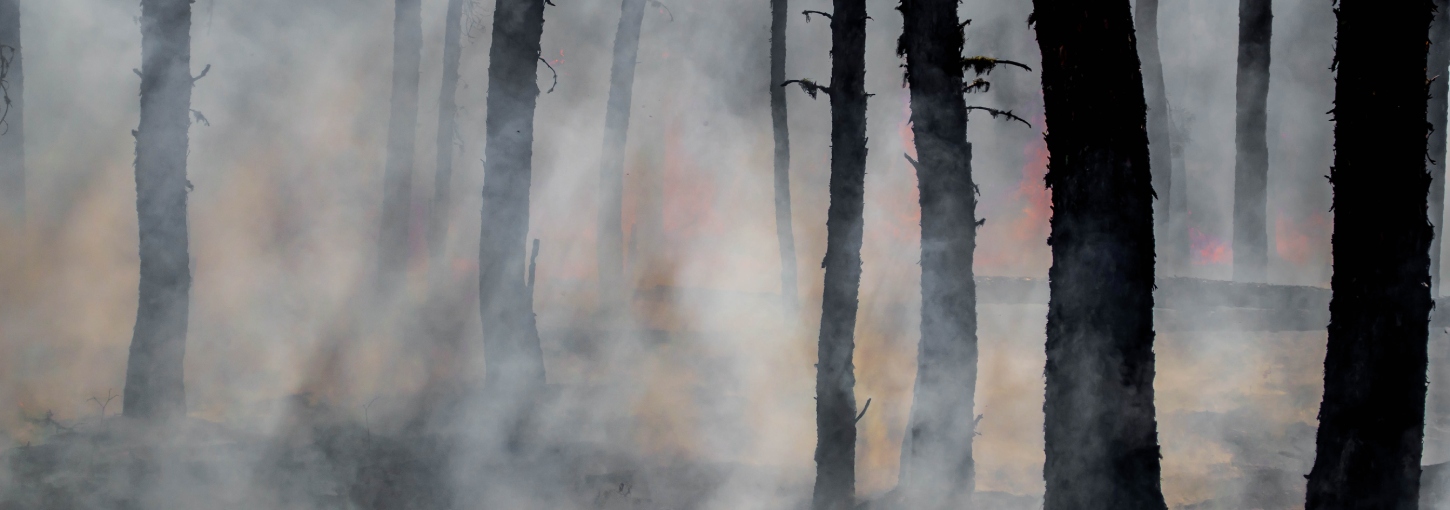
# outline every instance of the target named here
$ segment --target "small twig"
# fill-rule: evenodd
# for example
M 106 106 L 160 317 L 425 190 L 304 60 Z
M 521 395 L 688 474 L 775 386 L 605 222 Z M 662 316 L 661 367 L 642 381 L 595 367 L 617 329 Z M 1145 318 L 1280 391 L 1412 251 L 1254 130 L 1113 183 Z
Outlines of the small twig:
M 192 83 L 194 83 L 200 80 L 206 76 L 209 72 L 211 65 L 207 64 L 199 75 L 191 79 Z
M 859 422 L 864 416 L 869 408 L 872 400 L 869 397 L 868 399 L 860 412 L 856 417 L 853 423 Z
M 108 388 L 106 399 L 103 401 L 97 397 L 93 397 L 89 400 L 97 403 L 100 408 L 100 415 L 102 419 L 106 416 L 105 411 L 107 406 L 111 401 L 120 395 L 114 395 L 112 389 Z
M 809 79 L 802 79 L 800 80 L 789 80 L 781 84 L 782 87 L 792 84 L 797 84 L 813 99 L 817 98 L 818 93 L 824 93 L 829 95 L 833 92 L 830 87 L 821 85 Z
M 801 13 L 805 16 L 807 23 L 809 23 L 811 14 L 814 14 L 822 16 L 828 19 L 832 19 L 833 21 L 833 16 L 830 14 L 825 12 L 812 10 L 806 10 Z
M 975 74 L 980 75 L 988 74 L 999 65 L 1008 65 L 1018 67 L 1031 73 L 1032 69 L 1024 64 L 1014 61 L 983 56 L 976 56 L 962 59 L 962 65 L 967 69 L 971 69 Z
M 918 161 L 914 159 L 909 155 L 904 153 L 903 155 L 905 158 L 912 166 L 915 169 L 919 172 L 920 170 Z
M 548 61 L 539 56 L 538 58 L 540 62 L 544 63 L 551 71 L 553 74 L 553 82 L 550 88 L 546 93 L 552 93 L 557 85 L 558 81 L 558 74 L 557 72 Z
M 658 7 L 663 10 L 663 12 L 667 14 L 670 22 L 674 21 L 673 15 L 669 8 L 663 3 L 657 0 L 650 0 L 649 3 L 650 5 Z
M 967 111 L 974 110 L 980 110 L 988 112 L 994 119 L 1000 116 L 1004 116 L 1009 120 L 1015 120 L 1021 122 L 1031 128 L 1032 126 L 1029 122 L 1014 114 L 1009 110 L 1000 110 L 987 107 L 975 106 L 966 106 Z
M 211 125 L 207 118 L 199 111 L 194 109 L 189 110 L 192 114 L 194 119 L 194 123 L 197 122 L 201 123 L 205 126 L 210 127 Z
M 142 77 L 143 76 L 140 70 L 136 68 L 133 68 L 133 73 L 137 75 L 138 77 Z
M 370 406 L 377 400 L 381 397 L 373 397 L 364 407 L 364 426 L 366 435 L 368 440 L 371 441 L 371 435 L 368 414 Z

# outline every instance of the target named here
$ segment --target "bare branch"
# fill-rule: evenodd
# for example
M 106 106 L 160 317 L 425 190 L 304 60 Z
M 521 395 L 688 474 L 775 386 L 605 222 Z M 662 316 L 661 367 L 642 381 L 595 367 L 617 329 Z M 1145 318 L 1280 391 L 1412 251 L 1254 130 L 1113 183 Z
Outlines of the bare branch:
M 557 72 L 548 61 L 539 56 L 538 58 L 540 62 L 544 63 L 551 71 L 553 74 L 553 82 L 550 88 L 546 93 L 552 93 L 557 85 L 558 81 L 558 74 Z
M 205 126 L 210 127 L 211 125 L 209 121 L 200 111 L 193 109 L 189 110 L 192 114 L 194 119 L 193 123 L 201 123 Z
M 864 416 L 869 408 L 872 399 L 868 398 L 865 404 L 860 412 L 856 417 L 853 423 L 859 422 Z
M 532 252 L 530 258 L 528 274 L 527 285 L 531 293 L 535 286 L 536 263 L 539 252 L 540 243 L 539 239 L 534 239 L 532 245 Z
M 990 89 L 991 83 L 982 78 L 978 78 L 963 86 L 963 93 L 988 92 Z
M 919 162 L 911 157 L 911 156 L 907 154 L 902 154 L 905 158 L 911 165 L 915 169 L 919 172 L 920 170 L 919 166 Z
M 978 76 L 988 74 L 999 65 L 1006 65 L 1018 67 L 1030 72 L 1033 70 L 1024 64 L 1014 61 L 983 56 L 976 56 L 962 59 L 962 64 L 966 69 L 970 69 Z
M 830 95 L 832 91 L 830 87 L 821 85 L 809 79 L 802 79 L 800 80 L 789 80 L 781 84 L 782 87 L 792 84 L 798 84 L 812 99 L 816 99 L 818 93 L 823 93 Z
M 207 64 L 199 75 L 191 79 L 192 83 L 194 83 L 200 80 L 206 76 L 211 68 L 211 64 Z
M 811 14 L 814 14 L 822 16 L 828 19 L 832 19 L 833 21 L 833 16 L 830 14 L 825 12 L 812 10 L 806 10 L 801 13 L 805 16 L 807 22 L 809 23 Z
M 669 8 L 663 3 L 657 0 L 650 0 L 649 3 L 650 5 L 658 7 L 663 10 L 663 12 L 667 14 L 670 22 L 674 21 L 673 15 Z
M 1000 110 L 988 107 L 974 106 L 966 106 L 967 111 L 974 110 L 980 110 L 988 112 L 994 119 L 1000 116 L 1006 117 L 1009 120 L 1015 120 L 1021 122 L 1031 128 L 1031 124 L 1027 121 L 1016 115 L 1010 110 Z

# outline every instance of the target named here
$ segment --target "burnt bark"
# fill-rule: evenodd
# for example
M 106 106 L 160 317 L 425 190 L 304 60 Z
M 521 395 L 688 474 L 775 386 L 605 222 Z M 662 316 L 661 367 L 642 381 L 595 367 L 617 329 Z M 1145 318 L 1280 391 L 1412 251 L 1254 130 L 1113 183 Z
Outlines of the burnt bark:
M 902 0 L 900 7 L 905 24 L 897 52 L 906 57 L 906 75 L 911 97 L 911 121 L 918 160 L 916 164 L 921 211 L 921 329 L 916 380 L 909 424 L 906 433 L 899 486 L 908 504 L 915 508 L 959 508 L 969 503 L 974 487 L 974 465 L 972 457 L 974 394 L 977 374 L 976 289 L 973 274 L 976 220 L 970 144 L 967 140 L 967 111 L 963 96 L 962 51 L 965 37 L 957 13 L 958 0 Z
M 798 277 L 792 219 L 789 171 L 790 151 L 787 107 L 784 88 L 786 52 L 786 32 L 788 16 L 788 0 L 770 0 L 772 18 L 770 52 L 770 103 L 775 146 L 773 163 L 774 167 L 775 217 L 781 261 L 781 289 L 784 309 L 788 318 L 794 317 L 799 308 L 797 283 Z
M 1134 20 L 1144 80 L 1145 101 L 1148 106 L 1147 123 L 1153 186 L 1157 198 L 1154 202 L 1154 234 L 1163 255 L 1160 266 L 1166 273 L 1176 273 L 1186 268 L 1189 249 L 1186 236 L 1175 235 L 1176 231 L 1184 228 L 1182 218 L 1176 218 L 1175 202 L 1186 200 L 1175 193 L 1172 150 L 1173 144 L 1171 111 L 1167 97 L 1158 39 L 1158 0 L 1138 0 Z
M 536 331 L 531 331 L 532 306 L 525 276 L 525 245 L 529 223 L 529 214 L 534 116 L 539 90 L 536 80 L 544 18 L 545 0 L 496 0 L 486 102 L 485 176 L 479 258 L 480 270 L 480 309 L 484 335 L 486 388 L 505 409 L 501 419 L 518 420 L 511 427 L 521 425 L 545 377 L 541 350 Z
M 1266 129 L 1267 121 L 1266 111 L 1270 74 L 1270 44 L 1272 32 L 1271 0 L 1240 0 L 1236 92 L 1236 153 L 1233 220 L 1233 274 L 1236 281 L 1266 282 L 1268 256 L 1267 219 L 1268 153 Z
M 623 0 L 615 41 L 609 94 L 605 118 L 605 132 L 601 156 L 598 255 L 599 298 L 603 308 L 612 311 L 621 305 L 620 300 L 624 299 L 623 280 L 623 257 L 624 251 L 622 217 L 623 197 L 623 165 L 632 99 L 632 93 L 642 21 L 646 0 Z
M 190 73 L 191 0 L 143 0 L 141 17 L 142 51 L 139 128 L 133 133 L 137 141 L 135 167 L 137 195 L 140 271 L 137 317 L 130 346 L 123 397 L 125 417 L 158 422 L 184 417 L 186 410 L 183 375 L 191 278 L 188 251 L 187 194 L 190 187 L 186 172 L 191 95 L 194 81 Z
M 1353 508 L 1412 509 L 1417 508 L 1427 380 L 1427 347 L 1431 304 L 1428 254 L 1433 233 L 1427 217 L 1427 196 L 1431 179 L 1426 167 L 1427 41 L 1433 3 L 1428 0 L 1389 3 L 1360 0 L 1340 0 L 1337 12 L 1335 119 L 1335 156 L 1330 178 L 1333 188 L 1334 229 L 1332 243 L 1333 270 L 1323 399 L 1320 407 L 1315 464 L 1308 477 L 1306 510 Z
M 1428 150 L 1432 180 L 1428 200 L 1429 219 L 1434 228 L 1434 236 L 1430 251 L 1430 269 L 1432 296 L 1439 296 L 1441 258 L 1444 228 L 1444 211 L 1447 128 L 1447 114 L 1450 110 L 1450 77 L 1446 74 L 1450 66 L 1450 0 L 1434 0 L 1436 12 L 1430 27 L 1430 45 L 1427 61 L 1427 78 L 1431 79 L 1428 115 L 1432 128 L 1428 141 Z
M 23 221 L 25 213 L 26 184 L 24 142 L 24 81 L 19 0 L 0 0 L 0 56 L 4 61 L 0 85 L 4 92 L 3 120 L 0 124 L 0 213 L 7 214 L 16 220 Z
M 428 237 L 429 255 L 435 265 L 444 263 L 443 253 L 451 207 L 451 182 L 453 170 L 454 142 L 457 131 L 457 112 L 456 99 L 461 51 L 463 0 L 449 0 L 446 9 L 442 78 L 439 100 L 438 128 L 436 149 L 435 190 L 428 226 Z
M 1154 407 L 1153 298 L 1154 271 L 1153 194 L 1145 123 L 1146 107 L 1129 2 L 1082 2 L 1074 0 L 1034 0 L 1033 18 L 1043 61 L 1042 79 L 1050 161 L 1046 182 L 1052 191 L 1050 294 L 1046 330 L 1045 467 L 1045 510 L 1091 508 L 1164 509 Z
M 421 0 L 395 0 L 392 88 L 380 230 L 378 238 L 377 267 L 378 289 L 385 293 L 393 291 L 406 270 L 410 251 L 409 238 L 413 169 L 415 158 L 416 127 L 418 111 L 422 37 L 421 20 Z
M 828 209 L 826 253 L 822 264 L 825 269 L 816 383 L 816 414 L 818 442 L 815 454 L 817 469 L 812 501 L 812 510 L 847 510 L 853 508 L 855 491 L 855 444 L 856 440 L 853 353 L 861 268 L 866 148 L 866 93 L 864 89 L 866 20 L 865 0 L 833 0 L 832 35 L 832 68 L 829 92 L 832 122 L 831 145 L 830 204 Z

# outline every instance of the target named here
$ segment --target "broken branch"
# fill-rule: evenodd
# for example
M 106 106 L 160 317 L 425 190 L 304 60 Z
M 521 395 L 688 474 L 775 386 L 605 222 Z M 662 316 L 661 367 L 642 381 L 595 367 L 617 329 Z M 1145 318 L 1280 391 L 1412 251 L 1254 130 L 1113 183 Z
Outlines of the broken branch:
M 669 8 L 663 3 L 657 0 L 650 0 L 649 3 L 651 5 L 659 8 L 663 10 L 663 12 L 667 14 L 670 22 L 674 22 L 674 18 Z
M 988 112 L 994 119 L 1000 116 L 1004 116 L 1009 120 L 1015 120 L 1021 122 L 1030 128 L 1032 127 L 1029 122 L 1014 114 L 1009 110 L 1000 110 L 987 107 L 975 106 L 966 106 L 967 111 L 974 110 L 980 110 Z
M 550 88 L 546 93 L 552 93 L 557 85 L 558 79 L 558 74 L 557 72 L 548 61 L 539 56 L 538 58 L 540 62 L 544 63 L 551 71 L 553 74 L 553 82 Z
M 869 408 L 872 399 L 868 398 L 865 404 L 860 412 L 856 417 L 853 423 L 859 422 L 864 416 Z
M 199 75 L 191 79 L 192 83 L 194 83 L 205 77 L 209 72 L 211 65 L 207 64 Z
M 816 99 L 818 93 L 823 93 L 830 95 L 832 91 L 830 87 L 821 85 L 809 79 L 802 79 L 800 80 L 789 80 L 781 84 L 782 88 L 793 83 L 799 85 L 812 99 Z
M 975 74 L 980 75 L 988 74 L 999 65 L 1008 65 L 1018 67 L 1030 72 L 1033 70 L 1024 64 L 1014 61 L 983 56 L 976 56 L 962 59 L 962 65 L 967 69 L 971 69 Z
M 814 14 L 822 16 L 828 19 L 832 19 L 833 21 L 833 16 L 830 14 L 825 12 L 812 10 L 806 10 L 801 13 L 805 16 L 807 22 L 809 23 L 811 14 Z

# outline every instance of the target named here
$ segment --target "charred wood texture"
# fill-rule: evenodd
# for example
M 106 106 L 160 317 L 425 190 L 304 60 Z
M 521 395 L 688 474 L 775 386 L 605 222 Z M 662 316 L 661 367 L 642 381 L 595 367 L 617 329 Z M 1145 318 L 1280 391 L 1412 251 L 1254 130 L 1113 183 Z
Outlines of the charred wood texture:
M 162 421 L 184 417 L 186 410 L 183 382 L 183 370 L 191 279 L 188 250 L 187 195 L 190 186 L 186 173 L 191 94 L 194 81 L 190 72 L 191 0 L 143 0 L 141 13 L 142 51 L 139 128 L 134 132 L 137 141 L 135 167 L 139 237 L 140 277 L 137 316 L 129 352 L 123 399 L 125 416 L 150 421 Z
M 535 106 L 540 91 L 536 83 L 546 0 L 497 0 L 494 18 L 486 104 L 485 178 L 480 246 L 480 308 L 484 335 L 486 388 L 505 407 L 506 420 L 525 418 L 534 395 L 544 385 L 544 368 L 537 332 L 532 330 L 532 305 L 525 275 L 525 249 L 528 230 Z
M 866 119 L 867 95 L 864 88 L 866 21 L 867 17 L 865 0 L 834 0 L 831 22 L 832 38 L 832 76 L 829 91 L 832 124 L 831 147 L 830 202 L 827 221 L 827 250 L 822 264 L 825 269 L 816 383 L 816 414 L 818 442 L 815 454 L 817 469 L 812 501 L 812 510 L 848 510 L 854 507 L 855 480 L 856 404 L 855 400 L 853 356 L 861 267 L 866 149 Z
M 1233 220 L 1233 272 L 1235 281 L 1266 282 L 1268 254 L 1267 219 L 1268 152 L 1266 130 L 1267 120 L 1266 110 L 1269 84 L 1270 44 L 1272 29 L 1271 0 L 1239 0 L 1239 29 L 1236 88 L 1236 153 Z
M 1045 466 L 1045 510 L 1096 508 L 1159 510 L 1166 508 L 1160 487 L 1160 449 L 1157 442 L 1154 403 L 1153 302 L 1154 260 L 1152 187 L 1145 120 L 1146 108 L 1129 3 L 1125 1 L 1034 0 L 1034 19 L 1043 62 L 1042 79 L 1050 161 L 1046 181 L 1052 192 L 1050 295 L 1046 330 Z
M 921 212 L 921 329 L 916 380 L 899 484 L 906 501 L 914 508 L 958 508 L 968 504 L 974 487 L 974 466 L 972 456 L 974 393 L 977 375 L 976 288 L 973 276 L 973 256 L 976 240 L 975 198 L 971 164 L 971 146 L 967 140 L 967 111 L 963 96 L 963 27 L 957 16 L 957 0 L 902 0 L 900 7 L 905 24 L 897 53 L 906 57 L 906 76 L 911 96 L 911 121 L 918 160 L 916 164 Z
M 461 55 L 462 15 L 464 0 L 449 0 L 446 8 L 442 79 L 439 100 L 438 128 L 436 149 L 435 190 L 427 232 L 430 257 L 434 264 L 443 264 L 443 251 L 451 209 L 451 187 L 454 153 L 454 143 L 457 132 L 457 112 L 456 99 Z
M 24 81 L 19 0 L 0 0 L 0 57 L 4 60 L 0 75 L 0 86 L 3 86 L 4 100 L 2 105 L 4 121 L 0 123 L 0 214 L 9 214 L 13 220 L 23 220 L 25 211 L 26 184 L 24 142 Z
M 609 93 L 605 118 L 605 132 L 601 155 L 598 257 L 599 298 L 604 309 L 615 312 L 623 298 L 623 261 L 624 251 L 622 218 L 623 196 L 623 168 L 632 99 L 632 94 L 642 21 L 647 0 L 623 0 L 615 41 Z
M 1447 114 L 1450 110 L 1450 77 L 1446 74 L 1450 66 L 1450 0 L 1434 0 L 1436 12 L 1430 27 L 1430 44 L 1427 67 L 1427 78 L 1431 80 L 1428 116 L 1432 129 L 1428 141 L 1428 151 L 1432 178 L 1428 201 L 1429 220 L 1434 227 L 1434 238 L 1431 245 L 1430 258 L 1430 276 L 1433 296 L 1440 296 L 1440 273 L 1444 228 L 1444 212 L 1447 127 Z
M 406 270 L 410 251 L 409 234 L 413 169 L 415 158 L 416 127 L 418 111 L 422 37 L 421 20 L 421 0 L 395 0 L 392 86 L 381 220 L 378 241 L 378 289 L 386 294 L 393 291 Z
M 799 307 L 797 287 L 798 275 L 793 231 L 789 174 L 790 152 L 787 106 L 784 87 L 786 52 L 786 32 L 788 16 L 788 0 L 770 0 L 772 19 L 770 49 L 770 103 L 775 146 L 773 163 L 774 167 L 775 214 L 778 242 L 781 260 L 781 291 L 786 317 L 794 318 Z
M 1147 106 L 1147 126 L 1150 148 L 1150 160 L 1154 190 L 1157 196 L 1153 209 L 1155 238 L 1164 256 L 1160 260 L 1160 268 L 1171 274 L 1186 269 L 1189 249 L 1186 236 L 1175 235 L 1178 230 L 1187 230 L 1172 204 L 1186 199 L 1174 193 L 1172 148 L 1173 144 L 1171 112 L 1168 103 L 1158 40 L 1158 0 L 1139 0 L 1136 6 L 1135 20 L 1139 54 L 1142 61 L 1145 98 Z
M 1340 0 L 1337 12 L 1335 119 L 1335 157 L 1330 176 L 1333 188 L 1334 230 L 1332 244 L 1333 269 L 1323 401 L 1320 410 L 1315 464 L 1308 478 L 1306 510 L 1358 508 L 1409 509 L 1417 508 L 1427 380 L 1427 347 L 1431 304 L 1428 254 L 1433 233 L 1427 217 L 1427 196 L 1431 179 L 1426 167 L 1427 39 L 1433 5 L 1429 0 L 1389 3 L 1360 0 Z

